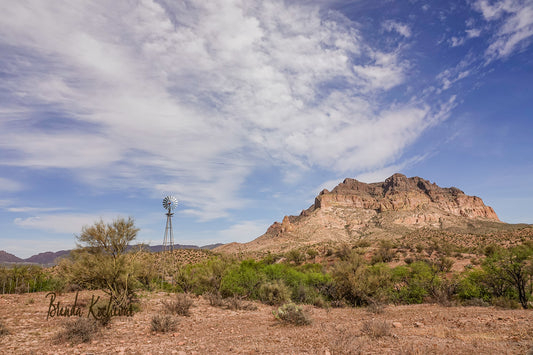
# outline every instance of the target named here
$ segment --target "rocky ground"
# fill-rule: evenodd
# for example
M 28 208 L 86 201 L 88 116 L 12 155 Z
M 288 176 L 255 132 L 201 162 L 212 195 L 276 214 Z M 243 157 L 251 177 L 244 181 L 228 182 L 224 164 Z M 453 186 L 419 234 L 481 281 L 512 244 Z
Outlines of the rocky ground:
M 529 310 L 506 310 L 489 307 L 444 307 L 437 305 L 388 306 L 380 312 L 359 308 L 322 309 L 309 306 L 304 307 L 314 321 L 310 326 L 281 325 L 273 316 L 274 307 L 258 304 L 256 310 L 232 310 L 211 306 L 206 299 L 193 297 L 194 303 L 189 317 L 179 316 L 176 330 L 166 333 L 155 333 L 151 331 L 150 321 L 155 314 L 163 314 L 162 301 L 171 299 L 173 295 L 162 293 L 145 293 L 141 295 L 141 310 L 132 317 L 116 317 L 87 343 L 73 344 L 66 342 L 58 343 L 55 338 L 66 319 L 57 317 L 46 320 L 49 302 L 44 293 L 0 296 L 0 321 L 9 333 L 0 336 L 0 353 L 5 354 L 258 354 L 490 354 L 525 354 L 533 348 L 533 312 Z M 57 295 L 62 305 L 73 304 L 74 293 Z M 84 291 L 78 295 L 82 304 L 88 304 L 94 292 Z

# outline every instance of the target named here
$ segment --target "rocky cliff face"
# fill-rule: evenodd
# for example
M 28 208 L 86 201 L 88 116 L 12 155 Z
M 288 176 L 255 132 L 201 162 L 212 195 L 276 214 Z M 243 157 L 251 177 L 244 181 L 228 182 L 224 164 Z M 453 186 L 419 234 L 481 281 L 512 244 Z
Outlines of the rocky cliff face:
M 401 174 L 394 174 L 383 182 L 369 184 L 347 178 L 331 191 L 323 190 L 315 199 L 315 203 L 298 216 L 285 216 L 281 223 L 277 222 L 271 225 L 264 235 L 251 242 L 243 244 L 233 243 L 220 249 L 230 251 L 234 249 L 247 250 L 283 250 L 288 248 L 325 242 L 340 243 L 369 238 L 377 239 L 398 237 L 412 230 L 423 228 L 471 231 L 481 228 L 490 228 L 496 225 L 502 225 L 493 209 L 485 205 L 479 197 L 469 196 L 455 187 L 442 188 L 419 177 L 408 178 Z
M 433 183 L 418 177 L 409 178 L 401 174 L 395 174 L 381 183 L 366 184 L 353 179 L 346 179 L 331 191 L 324 190 L 315 198 L 314 209 L 349 208 L 358 208 L 374 210 L 378 212 L 393 211 L 409 211 L 424 210 L 432 207 L 453 215 L 471 218 L 481 218 L 491 220 L 500 221 L 492 208 L 485 205 L 479 197 L 465 195 L 464 192 L 454 187 L 448 188 L 442 188 Z M 430 219 L 435 217 L 432 213 Z

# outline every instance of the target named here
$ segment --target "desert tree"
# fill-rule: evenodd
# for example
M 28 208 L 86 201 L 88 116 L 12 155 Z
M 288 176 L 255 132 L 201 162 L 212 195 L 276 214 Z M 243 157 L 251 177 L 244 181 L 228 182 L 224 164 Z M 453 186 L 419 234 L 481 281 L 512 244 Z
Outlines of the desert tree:
M 135 227 L 133 218 L 129 217 L 128 219 L 118 218 L 111 223 L 105 223 L 101 220 L 90 226 L 84 226 L 81 233 L 77 238 L 77 248 L 71 252 L 69 257 L 60 263 L 60 270 L 69 282 L 90 289 L 100 289 L 109 295 L 115 304 L 124 306 L 131 302 L 134 295 L 134 288 L 137 282 L 136 276 L 139 272 L 140 266 L 137 260 L 140 252 L 128 252 L 128 245 L 135 239 L 139 229 Z
M 483 268 L 487 274 L 487 279 L 496 281 L 504 287 L 514 290 L 517 294 L 520 303 L 523 308 L 527 309 L 529 299 L 532 293 L 528 289 L 528 282 L 531 282 L 531 274 L 533 271 L 532 262 L 533 264 L 533 245 L 529 244 L 525 244 L 505 250 L 504 249 L 488 257 L 483 264 Z

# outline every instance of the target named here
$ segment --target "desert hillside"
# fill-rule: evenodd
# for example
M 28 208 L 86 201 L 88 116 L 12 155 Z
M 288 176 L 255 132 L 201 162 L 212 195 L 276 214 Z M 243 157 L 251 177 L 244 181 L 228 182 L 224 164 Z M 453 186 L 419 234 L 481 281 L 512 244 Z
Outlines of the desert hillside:
M 284 216 L 282 223 L 274 222 L 263 235 L 248 243 L 233 243 L 222 246 L 215 250 L 223 252 L 259 252 L 263 251 L 278 252 L 290 249 L 327 243 L 331 244 L 354 243 L 361 241 L 396 240 L 417 231 L 438 231 L 465 235 L 498 233 L 512 231 L 525 226 L 514 226 L 501 222 L 493 209 L 483 203 L 482 198 L 467 195 L 456 187 L 443 188 L 419 177 L 408 178 L 401 174 L 394 174 L 383 182 L 366 184 L 353 179 L 346 179 L 331 191 L 323 190 L 316 196 L 314 204 L 302 211 L 299 216 Z

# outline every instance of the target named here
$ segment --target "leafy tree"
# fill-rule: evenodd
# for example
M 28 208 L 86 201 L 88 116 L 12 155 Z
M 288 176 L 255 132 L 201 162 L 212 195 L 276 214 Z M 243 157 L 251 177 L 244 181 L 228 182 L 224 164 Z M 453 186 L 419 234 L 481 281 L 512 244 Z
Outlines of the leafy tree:
M 139 273 L 140 266 L 136 261 L 138 253 L 127 253 L 128 244 L 134 240 L 139 230 L 134 225 L 134 221 L 131 217 L 126 220 L 122 218 L 118 218 L 111 223 L 106 224 L 101 220 L 90 226 L 83 227 L 82 232 L 77 238 L 78 242 L 77 249 L 72 251 L 70 257 L 60 263 L 60 269 L 68 281 L 83 287 L 93 289 L 100 289 L 109 295 L 115 304 L 124 306 L 130 303 L 134 295 L 133 290 L 137 281 L 135 276 Z

